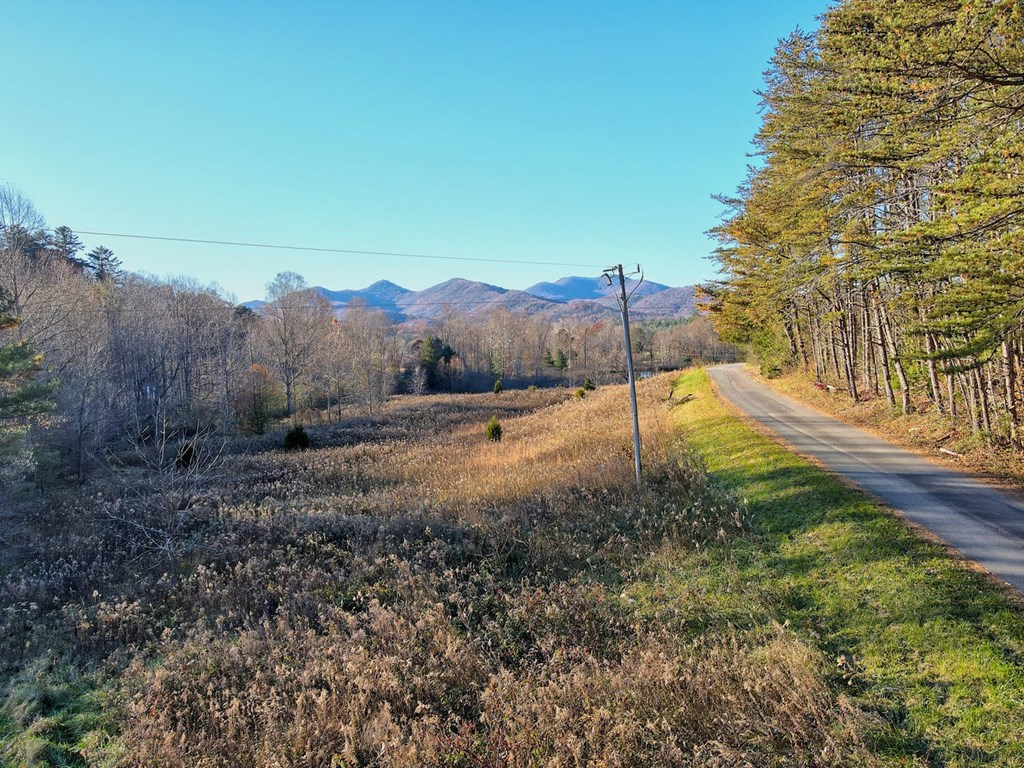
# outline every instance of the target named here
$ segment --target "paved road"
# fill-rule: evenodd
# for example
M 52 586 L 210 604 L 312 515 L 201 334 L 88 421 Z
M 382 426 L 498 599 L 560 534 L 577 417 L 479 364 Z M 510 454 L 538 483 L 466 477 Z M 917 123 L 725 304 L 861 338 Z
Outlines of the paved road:
M 1013 499 L 957 471 L 944 468 L 871 435 L 808 408 L 757 383 L 738 363 L 708 369 L 722 396 L 792 445 L 799 452 L 817 459 L 833 471 L 844 476 L 935 535 L 1000 578 L 1024 592 L 1024 506 Z

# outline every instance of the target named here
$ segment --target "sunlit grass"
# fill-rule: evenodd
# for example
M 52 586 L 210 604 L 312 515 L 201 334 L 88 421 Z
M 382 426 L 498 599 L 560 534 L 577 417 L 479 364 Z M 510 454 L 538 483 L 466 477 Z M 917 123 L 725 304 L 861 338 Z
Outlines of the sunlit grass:
M 735 553 L 741 586 L 760 596 L 758 604 L 749 608 L 752 617 L 767 614 L 793 628 L 836 661 L 836 676 L 848 678 L 848 691 L 859 706 L 878 717 L 871 736 L 875 752 L 894 764 L 963 766 L 1024 764 L 1024 616 L 1020 602 L 939 546 L 918 537 L 904 523 L 832 477 L 762 436 L 714 399 L 706 373 L 694 370 L 678 380 L 676 392 L 693 394 L 695 399 L 675 409 L 676 420 L 691 446 L 704 458 L 711 477 L 746 501 L 753 537 L 736 544 Z M 734 599 L 729 610 L 734 614 L 743 603 Z

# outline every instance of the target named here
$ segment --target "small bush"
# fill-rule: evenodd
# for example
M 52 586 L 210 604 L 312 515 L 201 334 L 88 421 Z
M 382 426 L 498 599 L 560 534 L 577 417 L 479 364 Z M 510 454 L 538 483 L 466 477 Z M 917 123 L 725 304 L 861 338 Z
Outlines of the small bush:
M 494 381 L 493 390 L 494 394 L 500 394 L 503 390 L 503 383 L 501 378 L 499 378 Z
M 587 391 L 585 387 L 578 387 L 574 392 L 574 397 L 577 399 L 583 399 L 585 396 Z
M 295 424 L 286 434 L 284 440 L 284 448 L 287 450 L 305 450 L 311 448 L 311 441 L 309 435 L 301 424 Z
M 502 428 L 496 416 L 492 416 L 485 426 L 485 433 L 488 440 L 495 441 L 500 441 L 502 437 Z
M 593 381 L 590 377 L 585 377 L 582 384 L 582 388 L 587 391 L 592 391 L 596 389 L 596 386 Z

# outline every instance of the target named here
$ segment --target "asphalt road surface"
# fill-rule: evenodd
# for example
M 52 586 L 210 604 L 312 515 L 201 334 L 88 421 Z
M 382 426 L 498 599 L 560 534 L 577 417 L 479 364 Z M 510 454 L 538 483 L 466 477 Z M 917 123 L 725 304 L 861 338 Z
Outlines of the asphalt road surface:
M 722 396 L 782 438 L 800 453 L 814 458 L 928 530 L 1001 579 L 1024 591 L 1024 506 L 1008 496 L 954 469 L 947 469 L 860 430 L 819 413 L 773 391 L 753 379 L 739 363 L 708 369 Z

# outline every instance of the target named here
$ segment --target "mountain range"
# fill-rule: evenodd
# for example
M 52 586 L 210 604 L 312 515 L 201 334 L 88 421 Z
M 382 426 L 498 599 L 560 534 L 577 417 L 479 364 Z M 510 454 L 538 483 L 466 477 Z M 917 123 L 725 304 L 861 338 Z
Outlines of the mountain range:
M 419 291 L 410 290 L 383 279 L 361 290 L 332 290 L 317 285 L 313 289 L 329 300 L 337 312 L 343 311 L 352 301 L 360 300 L 369 308 L 382 310 L 398 322 L 438 319 L 447 311 L 483 316 L 498 308 L 533 315 L 540 315 L 552 321 L 571 319 L 595 321 L 618 316 L 617 286 L 608 286 L 602 277 L 569 276 L 553 282 L 542 282 L 523 290 L 513 290 L 481 282 L 455 278 Z M 639 283 L 627 279 L 627 291 L 633 291 L 629 305 L 631 316 L 637 319 L 686 318 L 696 314 L 694 286 L 674 287 L 647 281 Z M 259 310 L 264 301 L 249 301 L 244 306 Z

